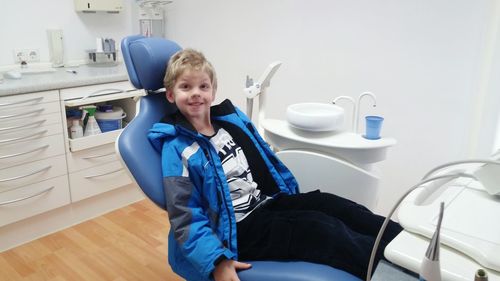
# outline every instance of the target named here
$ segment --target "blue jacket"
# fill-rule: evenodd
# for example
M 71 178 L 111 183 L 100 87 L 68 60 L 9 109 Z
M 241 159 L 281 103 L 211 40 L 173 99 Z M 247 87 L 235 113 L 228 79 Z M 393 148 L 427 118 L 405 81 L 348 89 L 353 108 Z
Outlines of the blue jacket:
M 238 259 L 236 224 L 232 203 L 225 175 L 218 155 L 206 137 L 196 132 L 183 115 L 178 112 L 164 118 L 161 123 L 156 123 L 150 131 L 148 137 L 157 150 L 162 151 L 162 160 L 163 182 L 171 228 L 169 235 L 169 262 L 174 271 L 189 281 L 208 280 L 212 279 L 211 274 L 215 267 L 214 263 L 223 255 L 228 259 Z M 292 194 L 298 192 L 298 185 L 292 174 L 275 155 L 259 134 L 249 119 L 227 99 L 220 104 L 211 107 L 211 118 L 232 135 L 235 140 L 244 150 L 254 178 L 262 192 L 268 196 L 275 197 L 281 194 Z

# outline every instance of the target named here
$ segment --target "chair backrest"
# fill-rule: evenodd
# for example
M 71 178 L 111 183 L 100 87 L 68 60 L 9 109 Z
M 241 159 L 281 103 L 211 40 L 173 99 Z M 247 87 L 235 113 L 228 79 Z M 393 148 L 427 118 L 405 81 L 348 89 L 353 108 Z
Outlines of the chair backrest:
M 175 42 L 160 38 L 148 38 L 141 36 L 131 36 L 123 39 L 121 43 L 122 51 L 130 80 L 136 88 L 147 90 L 149 94 L 139 99 L 136 116 L 124 129 L 116 141 L 116 150 L 132 176 L 149 199 L 162 208 L 166 208 L 162 181 L 161 164 L 161 154 L 155 150 L 147 138 L 147 134 L 152 125 L 160 120 L 166 114 L 175 110 L 175 106 L 169 103 L 166 99 L 164 91 L 154 92 L 163 87 L 162 83 L 168 61 L 171 55 L 181 49 Z
M 181 48 L 177 43 L 163 38 L 149 38 L 139 35 L 135 35 L 133 36 L 125 37 L 121 43 L 121 47 L 124 60 L 131 83 L 138 89 L 143 89 L 149 91 L 154 91 L 163 88 L 163 78 L 165 74 L 167 62 L 173 54 L 180 50 Z

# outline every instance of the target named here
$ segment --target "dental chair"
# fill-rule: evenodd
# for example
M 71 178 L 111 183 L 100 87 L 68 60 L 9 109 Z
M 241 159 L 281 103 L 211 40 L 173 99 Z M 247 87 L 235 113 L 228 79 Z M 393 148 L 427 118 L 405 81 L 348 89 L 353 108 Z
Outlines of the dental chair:
M 181 49 L 175 42 L 160 38 L 148 38 L 138 35 L 125 37 L 120 44 L 131 83 L 138 89 L 144 89 L 148 94 L 138 100 L 136 116 L 124 129 L 116 142 L 116 149 L 126 167 L 146 196 L 162 209 L 166 209 L 165 198 L 163 190 L 161 162 L 161 154 L 153 148 L 147 137 L 148 130 L 166 114 L 175 111 L 175 107 L 167 102 L 163 89 L 163 79 L 166 69 L 166 64 L 172 54 Z M 243 281 L 359 281 L 361 280 L 346 272 L 324 265 L 298 261 L 289 262 L 271 261 L 249 261 L 253 268 L 238 272 L 239 278 Z

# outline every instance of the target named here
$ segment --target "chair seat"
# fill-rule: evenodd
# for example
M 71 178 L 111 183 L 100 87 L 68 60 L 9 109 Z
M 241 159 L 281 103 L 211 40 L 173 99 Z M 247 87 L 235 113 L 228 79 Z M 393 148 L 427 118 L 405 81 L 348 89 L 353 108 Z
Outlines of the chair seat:
M 250 261 L 252 268 L 247 270 L 241 271 L 238 274 L 241 281 L 321 281 L 360 281 L 362 280 L 344 271 L 330 267 L 330 266 L 305 262 L 288 262 L 266 261 Z

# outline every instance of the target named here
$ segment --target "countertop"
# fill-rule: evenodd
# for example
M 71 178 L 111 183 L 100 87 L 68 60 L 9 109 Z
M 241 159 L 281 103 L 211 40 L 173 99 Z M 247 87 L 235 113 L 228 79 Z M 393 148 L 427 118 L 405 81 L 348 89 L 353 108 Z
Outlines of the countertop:
M 49 72 L 33 74 L 23 74 L 21 79 L 14 79 L 4 78 L 2 83 L 0 83 L 0 97 L 4 96 L 51 90 L 98 84 L 128 80 L 128 75 L 126 69 L 125 64 L 121 63 L 115 66 L 94 66 L 82 65 L 77 67 L 65 68 L 58 68 L 53 72 Z M 67 70 L 75 70 L 76 73 L 67 72 Z

